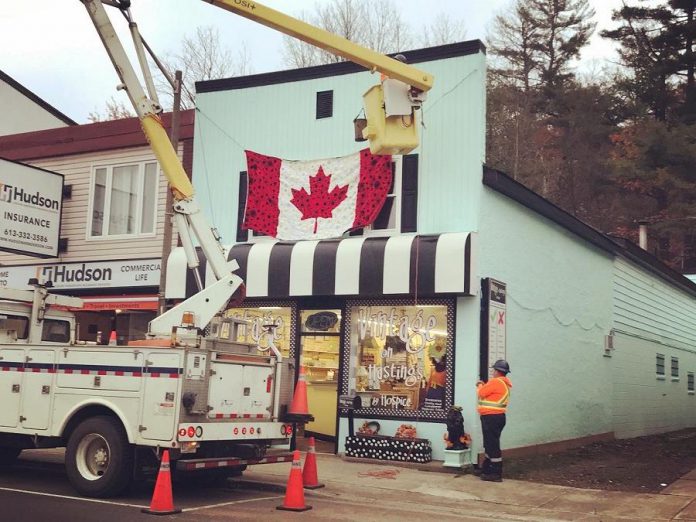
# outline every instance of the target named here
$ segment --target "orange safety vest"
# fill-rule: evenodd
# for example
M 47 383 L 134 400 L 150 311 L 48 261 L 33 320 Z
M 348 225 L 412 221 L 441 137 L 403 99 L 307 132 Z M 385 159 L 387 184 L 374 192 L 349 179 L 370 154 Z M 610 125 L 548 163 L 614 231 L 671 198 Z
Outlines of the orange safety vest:
M 479 398 L 478 403 L 478 414 L 483 415 L 498 414 L 505 413 L 509 402 L 510 393 L 510 389 L 512 385 L 507 377 L 497 377 L 478 387 L 477 393 Z

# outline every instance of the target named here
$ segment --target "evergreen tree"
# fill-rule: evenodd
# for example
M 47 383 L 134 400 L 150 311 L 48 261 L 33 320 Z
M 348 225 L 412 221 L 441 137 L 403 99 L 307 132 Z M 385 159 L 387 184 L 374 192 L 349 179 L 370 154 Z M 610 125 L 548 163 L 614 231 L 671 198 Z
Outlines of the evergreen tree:
M 678 120 L 688 124 L 696 121 L 696 94 L 695 71 L 696 56 L 693 51 L 694 40 L 696 36 L 696 24 L 694 18 L 696 11 L 696 0 L 671 0 L 664 5 L 653 7 L 644 0 L 639 0 L 638 4 L 624 6 L 613 13 L 613 20 L 622 23 L 618 28 L 602 32 L 603 36 L 617 41 L 620 45 L 619 55 L 631 74 L 622 84 L 639 105 L 644 104 L 648 112 L 660 121 Z
M 575 214 L 586 206 L 581 199 L 591 192 L 590 187 L 579 188 L 585 182 L 575 154 L 581 147 L 573 146 L 569 141 L 581 135 L 594 134 L 586 128 L 579 132 L 572 119 L 587 111 L 587 106 L 578 109 L 572 98 L 582 94 L 583 99 L 597 100 L 596 92 L 585 91 L 575 80 L 571 65 L 594 30 L 593 11 L 586 0 L 518 0 L 509 10 L 495 18 L 489 37 L 493 65 L 488 90 L 488 163 L 503 170 Z M 610 132 L 604 129 L 605 144 Z M 599 126 L 603 117 L 597 114 Z M 583 126 L 589 121 L 584 118 Z
M 595 12 L 589 5 L 589 0 L 524 0 L 525 8 L 529 15 L 531 23 L 536 29 L 536 37 L 533 44 L 533 49 L 537 55 L 538 69 L 540 84 L 551 97 L 566 85 L 574 76 L 570 71 L 570 62 L 579 57 L 581 49 L 588 43 L 596 25 L 593 19 Z

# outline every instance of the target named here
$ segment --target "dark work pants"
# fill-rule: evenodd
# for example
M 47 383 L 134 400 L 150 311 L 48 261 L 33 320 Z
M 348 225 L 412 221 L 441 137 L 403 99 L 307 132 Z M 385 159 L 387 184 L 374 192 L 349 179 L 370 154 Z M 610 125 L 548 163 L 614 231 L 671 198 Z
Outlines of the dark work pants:
M 501 434 L 506 423 L 506 414 L 492 414 L 490 415 L 481 415 L 481 421 L 484 447 L 486 458 L 484 462 L 482 471 L 485 473 L 502 474 L 502 456 L 500 444 L 500 440 Z

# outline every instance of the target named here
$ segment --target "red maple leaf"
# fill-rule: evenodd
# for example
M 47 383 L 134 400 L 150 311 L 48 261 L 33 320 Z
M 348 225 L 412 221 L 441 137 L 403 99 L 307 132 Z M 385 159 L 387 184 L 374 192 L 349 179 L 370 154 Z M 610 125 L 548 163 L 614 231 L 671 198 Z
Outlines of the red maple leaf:
M 332 218 L 332 212 L 347 196 L 348 184 L 341 187 L 336 186 L 329 192 L 331 175 L 325 175 L 323 169 L 320 165 L 316 175 L 309 177 L 310 185 L 310 194 L 304 189 L 290 189 L 293 195 L 291 202 L 302 214 L 302 220 L 315 218 L 314 235 L 317 231 L 318 218 Z

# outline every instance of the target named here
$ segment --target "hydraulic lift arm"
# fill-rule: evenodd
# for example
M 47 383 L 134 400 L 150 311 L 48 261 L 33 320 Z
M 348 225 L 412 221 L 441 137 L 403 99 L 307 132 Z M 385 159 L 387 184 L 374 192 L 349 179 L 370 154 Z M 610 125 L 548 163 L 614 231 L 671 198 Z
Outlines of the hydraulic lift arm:
M 433 76 L 414 67 L 354 43 L 344 38 L 272 9 L 252 0 L 203 0 L 203 1 L 234 13 L 284 33 L 363 66 L 371 70 L 376 70 L 391 78 L 399 80 L 424 93 L 433 87 Z
M 121 81 L 120 87 L 125 90 L 140 120 L 144 132 L 171 188 L 174 199 L 174 216 L 186 255 L 188 265 L 197 274 L 198 261 L 191 233 L 196 237 L 217 281 L 204 289 L 199 275 L 197 279 L 200 290 L 197 294 L 150 322 L 150 335 L 169 335 L 173 327 L 180 324 L 183 311 L 195 311 L 195 326 L 205 327 L 216 313 L 225 307 L 230 298 L 243 282 L 234 272 L 237 267 L 234 262 L 228 263 L 218 235 L 210 226 L 195 200 L 193 187 L 170 141 L 159 117 L 162 110 L 158 103 L 142 48 L 143 44 L 135 24 L 130 17 L 130 0 L 80 0 L 86 8 Z M 408 91 L 407 106 L 417 107 L 423 100 L 423 94 L 432 87 L 434 77 L 416 68 L 361 46 L 350 41 L 274 10 L 251 0 L 202 0 L 216 6 L 270 27 L 364 66 L 373 71 L 379 71 L 392 80 L 402 82 Z M 149 94 L 145 92 L 104 8 L 104 4 L 117 8 L 126 14 Z M 412 118 L 411 123 L 413 131 L 410 142 L 401 146 L 398 135 L 395 142 L 382 141 L 377 148 L 384 150 L 411 150 L 417 143 L 415 128 L 415 116 L 410 108 Z M 390 119 L 385 112 L 386 96 L 371 89 L 374 113 L 381 113 L 378 134 L 385 128 L 385 121 Z M 403 127 L 403 112 L 398 114 L 398 128 Z M 367 124 L 372 130 L 366 135 L 372 140 L 375 136 L 375 129 Z
M 195 235 L 208 262 L 217 280 L 213 285 L 203 288 L 193 296 L 150 322 L 149 334 L 161 336 L 170 335 L 173 327 L 181 324 L 182 313 L 194 311 L 195 325 L 204 328 L 218 312 L 225 307 L 230 298 L 242 283 L 241 278 L 232 272 L 238 267 L 229 265 L 218 236 L 212 229 L 195 200 L 193 187 L 170 141 L 159 117 L 162 110 L 158 103 L 146 94 L 104 8 L 102 0 L 79 0 L 84 4 L 122 83 L 120 87 L 125 90 L 140 120 L 144 132 L 171 188 L 174 198 L 174 216 L 187 256 L 188 267 L 196 269 L 198 261 L 191 235 Z M 129 4 L 112 0 L 104 3 L 127 10 Z M 136 46 L 141 43 L 131 21 L 131 27 Z M 147 63 L 141 63 L 145 68 Z

